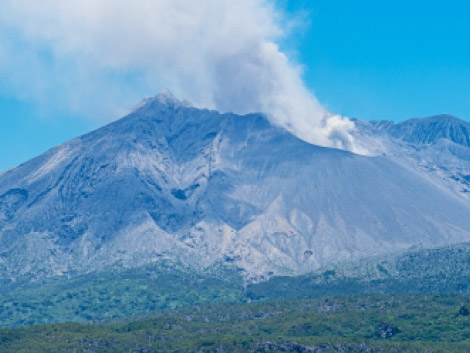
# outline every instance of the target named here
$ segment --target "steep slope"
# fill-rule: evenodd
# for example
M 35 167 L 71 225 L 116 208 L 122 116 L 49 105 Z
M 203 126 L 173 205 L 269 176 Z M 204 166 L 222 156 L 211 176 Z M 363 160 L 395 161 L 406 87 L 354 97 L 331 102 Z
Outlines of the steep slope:
M 0 277 L 12 280 L 23 275 L 35 277 L 88 272 L 118 264 L 131 267 L 162 259 L 177 260 L 199 270 L 218 262 L 233 264 L 242 269 L 247 280 L 258 280 L 274 274 L 304 273 L 329 263 L 379 254 L 416 245 L 433 246 L 470 240 L 470 204 L 442 185 L 425 177 L 422 173 L 385 157 L 365 157 L 338 150 L 310 145 L 270 123 L 260 114 L 241 116 L 196 109 L 166 94 L 145 101 L 133 112 L 124 118 L 91 133 L 64 144 L 0 176 Z
M 470 123 L 449 115 L 437 115 L 431 117 L 410 119 L 396 124 L 390 121 L 377 121 L 368 123 L 360 121 L 355 121 L 363 138 L 368 138 L 380 153 L 384 154 L 400 163 L 404 163 L 413 168 L 421 170 L 439 182 L 444 181 L 446 185 L 465 198 L 470 199 Z

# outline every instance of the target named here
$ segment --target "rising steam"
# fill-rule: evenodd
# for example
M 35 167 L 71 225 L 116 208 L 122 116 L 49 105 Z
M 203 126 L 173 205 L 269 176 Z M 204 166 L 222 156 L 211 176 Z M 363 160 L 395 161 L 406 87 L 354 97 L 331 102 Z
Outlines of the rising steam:
M 361 153 L 353 138 L 354 123 L 345 118 L 330 115 L 302 82 L 300 69 L 281 51 L 276 43 L 285 36 L 288 23 L 285 15 L 269 0 L 144 0 L 136 1 L 114 0 L 22 0 L 3 0 L 0 4 L 0 72 L 1 88 L 12 90 L 21 98 L 35 101 L 41 104 L 93 117 L 101 116 L 107 119 L 120 114 L 144 96 L 168 87 L 176 96 L 192 101 L 194 105 L 239 113 L 263 112 L 275 123 L 285 127 L 306 141 L 325 146 L 342 148 Z

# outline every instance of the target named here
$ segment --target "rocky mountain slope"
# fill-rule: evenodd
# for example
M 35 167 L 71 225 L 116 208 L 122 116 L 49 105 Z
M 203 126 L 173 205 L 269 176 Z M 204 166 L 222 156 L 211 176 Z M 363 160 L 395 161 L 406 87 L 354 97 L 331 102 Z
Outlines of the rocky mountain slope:
M 371 122 L 355 121 L 359 129 L 360 138 L 367 140 L 375 153 L 385 155 L 399 163 L 405 164 L 421 171 L 433 178 L 435 182 L 440 183 L 444 181 L 445 185 L 468 200 L 470 196 L 470 123 L 449 115 L 438 115 L 420 119 L 414 118 L 396 124 L 390 121 L 377 121 Z
M 453 141 L 455 133 L 435 134 L 433 138 L 407 132 L 401 136 L 392 125 L 367 123 L 359 124 L 359 134 L 383 149 L 377 156 L 362 156 L 339 150 L 312 145 L 273 125 L 261 114 L 240 116 L 197 109 L 166 94 L 146 100 L 125 118 L 59 146 L 38 157 L 0 175 L 0 278 L 13 280 L 23 276 L 39 277 L 90 272 L 114 265 L 132 267 L 163 259 L 179 261 L 196 269 L 202 269 L 217 263 L 228 263 L 241 269 L 247 281 L 257 281 L 272 275 L 305 273 L 330 263 L 361 258 L 419 245 L 424 247 L 450 244 L 470 240 L 470 204 L 454 185 L 424 167 L 416 168 L 423 150 L 429 164 L 439 161 L 439 154 L 444 150 L 456 158 L 439 166 L 454 164 L 460 173 L 469 168 L 468 149 L 463 138 Z
M 470 147 L 470 123 L 461 120 L 451 115 L 444 114 L 423 118 L 414 118 L 395 124 L 392 122 L 386 121 L 372 122 L 371 124 L 375 126 L 380 130 L 394 137 L 413 144 L 418 145 L 434 144 L 438 142 L 442 139 L 446 139 L 464 147 Z

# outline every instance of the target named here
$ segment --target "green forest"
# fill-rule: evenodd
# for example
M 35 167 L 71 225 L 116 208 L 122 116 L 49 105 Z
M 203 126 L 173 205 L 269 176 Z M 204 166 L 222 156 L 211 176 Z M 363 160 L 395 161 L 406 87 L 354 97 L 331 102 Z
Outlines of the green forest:
M 258 303 L 232 304 L 212 303 L 162 311 L 137 318 L 121 320 L 100 324 L 87 323 L 49 324 L 0 330 L 0 352 L 142 352 L 343 352 L 470 352 L 470 297 L 461 295 L 441 296 L 424 295 L 374 296 L 363 295 Z
M 238 268 L 220 264 L 198 272 L 176 263 L 161 262 L 131 269 L 120 268 L 88 274 L 4 283 L 0 290 L 0 352 L 277 352 L 470 352 L 470 247 L 467 243 L 456 246 L 427 250 L 418 249 L 391 256 L 334 265 L 305 275 L 276 277 L 257 283 L 246 283 Z

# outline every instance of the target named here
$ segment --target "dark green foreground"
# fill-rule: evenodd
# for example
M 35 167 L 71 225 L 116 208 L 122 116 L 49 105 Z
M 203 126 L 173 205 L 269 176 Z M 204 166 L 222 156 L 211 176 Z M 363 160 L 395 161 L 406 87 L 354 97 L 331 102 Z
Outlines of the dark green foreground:
M 14 282 L 4 280 L 0 285 L 0 352 L 139 352 L 396 352 L 470 352 L 470 300 L 470 243 L 428 250 L 418 249 L 385 257 L 329 266 L 309 274 L 293 277 L 275 277 L 265 282 L 244 285 L 242 277 L 237 268 L 223 264 L 198 272 L 179 264 L 160 262 L 133 269 L 116 268 L 101 272 L 49 278 L 38 280 L 27 278 Z
M 49 324 L 13 329 L 0 329 L 0 352 L 144 352 L 365 352 L 470 352 L 470 315 L 465 309 L 470 306 L 470 297 L 459 295 L 445 296 L 404 295 L 400 296 L 359 296 L 335 297 L 289 301 L 242 304 L 209 304 L 170 310 L 136 319 L 104 324 Z

